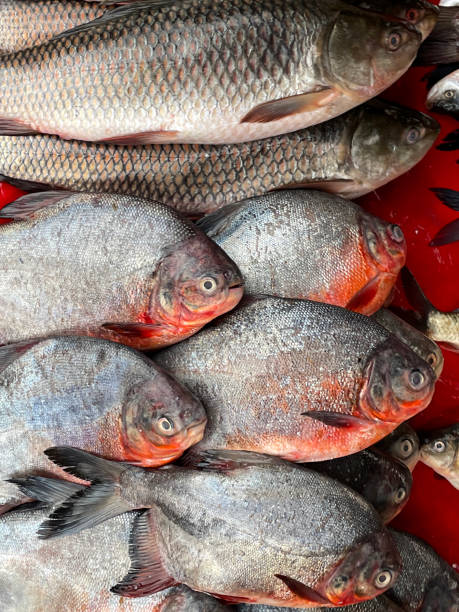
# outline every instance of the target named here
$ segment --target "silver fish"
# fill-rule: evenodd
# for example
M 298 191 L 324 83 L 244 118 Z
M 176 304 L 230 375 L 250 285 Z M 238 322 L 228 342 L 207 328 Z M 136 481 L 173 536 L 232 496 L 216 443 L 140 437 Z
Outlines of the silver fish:
M 349 606 L 338 607 L 321 607 L 319 612 L 335 612 L 339 609 L 339 612 L 403 612 L 403 609 L 396 605 L 383 595 L 374 599 Z M 237 606 L 237 612 L 295 612 L 298 608 L 275 607 L 262 605 L 248 605 L 242 604 Z M 303 608 L 303 610 L 317 610 L 317 608 Z
M 442 79 L 430 89 L 427 97 L 426 104 L 427 108 L 437 112 L 450 114 L 459 119 L 459 66 L 458 69 Z
M 426 433 L 422 437 L 422 444 L 420 454 L 420 460 L 433 469 L 439 474 L 444 477 L 457 489 L 459 489 L 459 422 L 448 427 Z

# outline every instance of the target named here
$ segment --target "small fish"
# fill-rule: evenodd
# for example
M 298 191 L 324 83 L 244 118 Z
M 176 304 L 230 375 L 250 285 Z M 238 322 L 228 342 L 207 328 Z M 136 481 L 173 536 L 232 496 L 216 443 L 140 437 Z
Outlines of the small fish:
M 210 213 L 226 205 L 282 188 L 307 186 L 351 198 L 367 193 L 403 174 L 423 158 L 438 136 L 439 124 L 429 116 L 417 111 L 376 99 L 332 121 L 297 132 L 243 144 L 214 146 L 178 145 L 121 146 L 62 140 L 52 136 L 0 136 L 0 173 L 10 181 L 26 189 L 42 190 L 54 187 L 77 191 L 126 193 L 161 201 L 191 216 Z
M 422 444 L 420 458 L 422 462 L 429 466 L 446 479 L 457 489 L 459 489 L 459 422 L 449 427 L 424 434 L 421 440 Z
M 261 603 L 296 607 L 351 604 L 383 594 L 394 582 L 400 569 L 399 558 L 391 539 L 374 509 L 354 491 L 319 473 L 280 460 L 251 453 L 208 453 L 197 469 L 170 466 L 166 469 L 146 470 L 121 463 L 109 462 L 77 449 L 59 447 L 46 450 L 47 457 L 69 472 L 91 482 L 91 485 L 56 508 L 38 530 L 39 537 L 46 538 L 75 533 L 98 524 L 113 516 L 135 509 L 150 508 L 135 519 L 130 542 L 131 567 L 125 578 L 111 590 L 124 597 L 141 597 L 181 583 L 233 603 Z M 21 488 L 39 493 L 43 480 L 31 477 L 21 482 Z M 62 491 L 73 486 L 65 481 L 57 481 Z
M 0 343 L 4 344 L 53 335 L 90 335 L 118 341 L 139 349 L 155 348 L 179 341 L 197 331 L 211 320 L 233 308 L 243 296 L 242 279 L 236 266 L 223 251 L 191 223 L 163 204 L 125 196 L 47 192 L 39 194 L 29 194 L 2 209 L 0 218 L 15 218 L 17 222 L 0 226 L 0 247 L 2 255 L 0 265 Z
M 399 271 L 404 264 L 406 255 L 406 244 L 402 230 L 367 213 L 353 203 L 332 195 L 315 191 L 285 190 L 250 199 L 224 208 L 202 219 L 197 225 L 211 238 L 236 262 L 244 278 L 246 295 L 263 294 L 289 298 L 308 299 L 338 305 L 369 316 L 383 305 L 394 286 Z
M 384 594 L 376 598 L 360 603 L 349 606 L 338 607 L 321 607 L 319 612 L 335 612 L 338 610 L 341 612 L 403 612 L 402 608 L 401 608 L 389 600 Z M 237 612 L 298 612 L 298 608 L 275 607 L 262 605 L 251 605 L 241 604 L 237 606 Z M 301 608 L 304 610 L 317 610 L 317 608 Z
M 415 63 L 427 65 L 442 64 L 447 64 L 459 61 L 459 4 L 454 0 L 457 4 L 449 5 L 440 5 L 440 13 L 435 27 L 430 35 L 427 39 L 421 46 Z
M 457 63 L 458 68 L 440 81 L 429 91 L 426 103 L 427 108 L 436 112 L 451 114 L 451 115 L 459 119 L 459 63 Z
M 342 458 L 324 462 L 318 462 L 311 464 L 311 468 L 327 475 L 350 487 L 365 498 L 379 513 L 384 523 L 390 522 L 402 509 L 409 499 L 412 485 L 412 478 L 410 470 L 404 463 L 376 449 L 372 448 Z
M 383 308 L 373 315 L 373 319 L 379 324 L 395 335 L 430 365 L 436 374 L 437 379 L 439 378 L 443 369 L 444 359 L 441 349 L 436 343 L 414 327 L 387 309 Z
M 36 538 L 36 531 L 49 512 L 48 508 L 9 513 L 2 516 L 0 523 L 0 599 L 2 612 L 64 612 L 102 611 L 108 612 L 230 612 L 229 608 L 215 599 L 182 586 L 173 587 L 157 594 L 137 599 L 122 599 L 110 592 L 110 586 L 126 572 L 129 566 L 129 557 L 128 553 L 129 535 L 135 521 L 135 513 L 121 515 L 91 529 L 67 539 L 64 547 L 61 540 L 44 540 Z
M 412 472 L 419 459 L 420 447 L 420 442 L 417 433 L 407 423 L 403 423 L 390 434 L 379 442 L 377 443 L 376 447 L 385 453 L 391 455 L 405 464 Z
M 434 341 L 444 343 L 446 348 L 450 348 L 450 350 L 459 351 L 459 311 L 447 312 L 443 312 L 436 309 L 425 296 L 411 272 L 405 266 L 401 273 L 404 288 L 410 303 L 417 310 L 416 315 L 419 329 Z
M 398 532 L 391 529 L 390 532 L 395 541 L 402 560 L 402 570 L 399 577 L 392 587 L 385 595 L 408 612 L 456 612 L 459 608 L 459 577 L 455 570 L 445 561 L 427 544 L 421 540 L 409 534 Z
M 434 390 L 435 375 L 430 366 L 396 338 L 369 318 L 338 307 L 311 301 L 266 298 L 246 300 L 237 310 L 183 343 L 157 353 L 154 360 L 169 371 L 200 397 L 206 409 L 208 422 L 203 440 L 192 450 L 198 454 L 207 449 L 229 449 L 251 451 L 273 455 L 300 462 L 333 459 L 364 449 L 391 432 L 399 424 L 425 408 L 430 401 Z
M 49 462 L 44 461 L 43 452 L 50 444 L 73 444 L 109 459 L 130 461 L 146 467 L 156 467 L 172 461 L 202 438 L 206 422 L 206 414 L 200 401 L 145 356 L 123 345 L 93 338 L 77 337 L 65 337 L 31 341 L 0 347 L 0 440 L 3 451 L 0 457 L 0 512 L 21 501 L 13 498 L 17 488 L 3 481 L 13 474 L 44 471 L 49 467 Z
M 360 10 L 337 0 L 284 1 L 205 0 L 182 3 L 176 0 L 133 2 L 106 12 L 100 18 L 67 31 L 44 43 L 1 58 L 0 132 L 8 134 L 47 133 L 70 139 L 111 142 L 121 144 L 184 143 L 216 144 L 245 142 L 290 132 L 328 120 L 376 96 L 403 75 L 414 60 L 423 36 L 409 23 Z

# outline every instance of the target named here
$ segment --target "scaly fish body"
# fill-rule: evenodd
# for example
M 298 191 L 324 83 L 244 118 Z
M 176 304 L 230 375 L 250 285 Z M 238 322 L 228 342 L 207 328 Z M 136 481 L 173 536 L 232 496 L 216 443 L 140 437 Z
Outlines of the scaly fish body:
M 289 298 L 308 299 L 346 307 L 363 314 L 371 314 L 380 308 L 386 300 L 405 261 L 406 243 L 401 229 L 369 215 L 356 205 L 333 195 L 312 191 L 297 190 L 291 191 L 286 190 L 272 193 L 228 206 L 202 219 L 198 224 L 237 264 L 244 278 L 246 295 L 270 295 Z
M 202 233 L 166 205 L 124 196 L 54 193 L 29 195 L 3 209 L 2 214 L 14 216 L 23 220 L 2 226 L 0 230 L 0 245 L 2 256 L 0 267 L 0 343 L 10 343 L 50 335 L 72 334 L 98 336 L 123 342 L 137 348 L 152 348 L 180 340 L 195 332 L 211 319 L 233 307 L 242 296 L 241 277 L 234 263 Z
M 27 0 L 1 0 L 0 5 L 0 53 L 4 54 L 13 52 L 42 43 L 59 33 L 79 25 L 93 20 L 100 16 L 107 10 L 105 5 L 94 2 L 81 2 L 77 0 L 66 1 L 56 0 L 41 0 L 37 2 L 31 2 Z
M 432 468 L 439 474 L 446 478 L 456 489 L 459 489 L 459 424 L 457 423 L 450 427 L 426 433 L 423 437 L 422 442 L 420 459 L 424 463 Z
M 369 318 L 331 305 L 308 301 L 267 298 L 247 302 L 230 315 L 179 346 L 158 352 L 154 360 L 170 371 L 200 397 L 206 409 L 208 421 L 204 438 L 195 448 L 199 452 L 206 449 L 236 449 L 276 455 L 295 461 L 317 461 L 339 457 L 361 450 L 388 434 L 399 424 L 424 408 L 431 399 L 434 385 L 434 374 L 430 367 L 410 350 Z
M 420 447 L 420 442 L 417 433 L 407 423 L 403 423 L 390 434 L 378 443 L 375 447 L 386 453 L 393 456 L 407 465 L 412 472 L 419 459 Z
M 431 109 L 437 112 L 447 113 L 459 118 L 459 68 L 441 80 L 429 91 L 426 103 L 427 108 Z
M 35 510 L 10 513 L 2 517 L 0 524 L 0 537 L 2 544 L 0 555 L 0 596 L 2 612 L 37 612 L 42 609 L 51 612 L 90 612 L 96 610 L 107 612 L 164 612 L 172 610 L 176 612 L 224 612 L 228 608 L 216 600 L 182 586 L 169 589 L 157 594 L 135 600 L 121 599 L 110 591 L 110 586 L 126 572 L 129 566 L 128 546 L 134 515 L 125 514 L 67 540 L 64 546 L 62 540 L 41 540 L 36 537 L 36 531 L 50 510 Z
M 374 599 L 350 606 L 344 606 L 337 609 L 343 612 L 403 612 L 402 608 L 401 608 L 382 595 Z M 275 607 L 262 605 L 248 605 L 242 604 L 237 607 L 237 612 L 294 612 L 299 609 L 297 608 Z M 325 607 L 321 607 L 320 612 L 336 612 L 337 608 L 335 607 L 329 608 Z M 318 610 L 315 608 L 302 608 L 305 610 Z
M 51 445 L 73 444 L 104 457 L 115 460 L 128 460 L 147 467 L 154 467 L 170 462 L 182 454 L 184 450 L 202 438 L 206 420 L 205 412 L 200 401 L 146 357 L 120 344 L 92 338 L 76 337 L 64 337 L 0 347 L 0 439 L 3 452 L 0 458 L 0 506 L 4 509 L 23 500 L 17 498 L 17 488 L 4 481 L 14 474 L 46 472 L 52 465 L 44 459 L 43 451 Z
M 438 136 L 439 124 L 425 114 L 380 101 L 373 101 L 334 120 L 295 133 L 237 145 L 205 146 L 177 145 L 121 146 L 62 140 L 51 136 L 0 136 L 0 173 L 8 177 L 76 191 L 127 193 L 158 200 L 191 215 L 209 213 L 225 205 L 291 185 L 307 185 L 334 192 L 346 197 L 356 197 L 374 189 L 405 172 L 423 157 Z
M 207 143 L 243 142 L 293 131 L 330 119 L 377 95 L 401 76 L 414 60 L 422 38 L 415 29 L 351 7 L 338 0 L 192 0 L 185 2 L 165 1 L 133 3 L 108 12 L 100 19 L 65 33 L 50 41 L 1 59 L 0 74 L 4 103 L 0 102 L 0 115 L 8 133 L 41 132 L 85 140 L 110 140 L 123 143 L 176 142 Z

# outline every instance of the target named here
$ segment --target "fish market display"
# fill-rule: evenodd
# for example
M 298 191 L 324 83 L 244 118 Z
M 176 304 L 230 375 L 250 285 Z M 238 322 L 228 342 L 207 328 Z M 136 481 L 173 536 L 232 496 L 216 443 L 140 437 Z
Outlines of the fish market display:
M 459 350 L 459 312 L 442 312 L 436 309 L 429 301 L 424 294 L 413 276 L 407 268 L 403 268 L 402 273 L 403 284 L 409 300 L 411 304 L 416 310 L 417 323 L 421 331 L 434 341 L 445 343 L 447 347 L 453 350 Z
M 311 467 L 350 487 L 363 496 L 378 512 L 385 523 L 391 521 L 402 509 L 408 500 L 412 484 L 412 479 L 410 471 L 406 465 L 374 448 L 371 448 L 343 458 L 324 462 L 315 462 Z
M 458 69 L 441 80 L 429 91 L 426 103 L 427 107 L 437 112 L 442 112 L 447 113 L 459 118 L 459 62 L 458 65 Z
M 459 576 L 453 568 L 435 553 L 433 549 L 423 541 L 408 534 L 390 530 L 402 559 L 402 570 L 399 577 L 387 595 L 393 601 L 409 612 L 421 610 L 423 612 L 455 612 L 459 605 Z
M 311 186 L 350 198 L 364 194 L 388 182 L 408 170 L 423 158 L 438 136 L 439 126 L 435 120 L 422 113 L 377 99 L 331 121 L 294 133 L 243 144 L 214 146 L 180 145 L 121 146 L 62 140 L 52 136 L 0 136 L 0 173 L 29 188 L 29 182 L 38 183 L 41 190 L 50 186 L 77 191 L 128 193 L 161 201 L 191 215 L 205 214 L 229 204 L 283 187 Z
M 437 23 L 431 34 L 421 46 L 417 58 L 416 62 L 422 64 L 448 64 L 459 61 L 459 2 L 454 0 L 449 4 L 440 3 L 441 8 Z
M 406 71 L 415 58 L 423 36 L 411 26 L 346 5 L 339 0 L 231 0 L 196 0 L 184 3 L 167 0 L 159 2 L 129 3 L 40 45 L 3 57 L 0 63 L 0 77 L 3 93 L 0 109 L 1 125 L 5 133 L 50 133 L 66 138 L 136 144 L 181 142 L 210 144 L 243 142 L 294 131 L 332 118 L 382 92 Z
M 0 521 L 0 538 L 2 542 L 0 553 L 0 598 L 2 612 L 36 612 L 44 610 L 48 612 L 78 611 L 131 612 L 230 612 L 222 602 L 203 594 L 194 592 L 183 586 L 171 588 L 157 594 L 134 600 L 122 600 L 109 589 L 129 568 L 128 544 L 130 531 L 134 522 L 135 514 L 125 514 L 112 519 L 90 530 L 67 538 L 64 547 L 61 540 L 41 540 L 36 537 L 36 530 L 50 511 L 46 509 L 5 514 Z
M 419 437 L 416 432 L 407 423 L 403 423 L 390 434 L 378 443 L 375 447 L 392 456 L 406 464 L 412 472 L 419 459 L 420 447 Z
M 446 479 L 457 489 L 459 489 L 459 422 L 449 427 L 427 433 L 423 436 L 421 449 L 420 460 Z
M 228 206 L 202 219 L 198 224 L 237 264 L 244 278 L 246 295 L 262 294 L 291 298 L 308 299 L 342 306 L 364 314 L 372 314 L 384 304 L 393 288 L 399 271 L 404 264 L 406 253 L 406 243 L 401 229 L 364 212 L 359 206 L 335 196 L 315 191 L 287 190 L 272 193 Z
M 373 319 L 389 331 L 394 334 L 430 365 L 439 379 L 443 369 L 444 361 L 443 355 L 441 350 L 437 344 L 417 329 L 387 309 L 383 308 L 373 315 Z
M 1 0 L 0 5 L 0 53 L 10 53 L 42 43 L 57 34 L 78 25 L 92 20 L 100 16 L 107 10 L 105 5 L 97 2 L 86 2 L 63 0 L 43 0 L 30 2 L 29 0 Z
M 179 346 L 161 351 L 155 357 L 155 361 L 172 373 L 202 400 L 208 416 L 208 422 L 203 440 L 195 448 L 197 452 L 207 449 L 225 449 L 246 450 L 275 455 L 295 461 L 316 461 L 336 458 L 361 450 L 381 439 L 399 424 L 425 408 L 433 395 L 435 376 L 430 366 L 396 338 L 369 318 L 335 306 L 309 301 L 266 298 L 249 301 L 232 313 Z
M 5 482 L 7 477 L 30 472 L 47 471 L 51 466 L 42 452 L 52 444 L 73 444 L 109 459 L 130 461 L 149 467 L 159 466 L 173 460 L 202 438 L 207 417 L 200 401 L 146 357 L 123 345 L 93 338 L 64 337 L 0 347 L 0 446 L 4 452 L 0 455 L 0 508 L 18 503 L 16 487 Z
M 44 538 L 71 534 L 99 523 L 112 516 L 137 508 L 152 508 L 135 519 L 130 547 L 131 567 L 126 577 L 112 589 L 121 596 L 140 597 L 180 583 L 228 600 L 291 606 L 349 604 L 374 597 L 388 589 L 395 581 L 400 568 L 399 558 L 392 541 L 373 508 L 353 491 L 318 473 L 277 459 L 256 455 L 243 453 L 242 461 L 238 461 L 239 453 L 209 454 L 202 470 L 171 466 L 166 470 L 147 471 L 124 464 L 108 462 L 77 449 L 62 447 L 46 450 L 48 458 L 94 484 L 56 509 L 37 532 Z M 39 490 L 40 484 L 33 477 L 21 485 Z M 61 488 L 65 489 L 66 481 L 58 481 Z
M 0 227 L 0 245 L 2 256 L 0 266 L 0 343 L 16 342 L 49 335 L 75 334 L 97 336 L 119 341 L 137 348 L 152 348 L 176 342 L 194 333 L 213 318 L 233 308 L 242 296 L 242 280 L 236 265 L 201 232 L 170 208 L 159 203 L 124 196 L 58 193 L 30 194 L 2 210 L 1 214 L 20 220 Z

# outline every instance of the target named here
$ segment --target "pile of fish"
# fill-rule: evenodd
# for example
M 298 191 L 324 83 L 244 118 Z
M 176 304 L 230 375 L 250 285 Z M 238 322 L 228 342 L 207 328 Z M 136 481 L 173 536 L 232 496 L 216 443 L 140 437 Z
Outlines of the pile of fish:
M 376 218 L 351 201 L 406 172 L 426 154 L 439 133 L 438 123 L 426 114 L 375 98 L 407 70 L 438 21 L 438 9 L 426 0 L 148 0 L 113 5 L 75 0 L 3 0 L 0 4 L 0 174 L 31 192 L 1 209 L 0 244 L 0 533 L 0 609 L 4 612 L 152 612 L 274 612 L 282 609 L 345 608 L 356 612 L 459 611 L 459 577 L 426 543 L 386 526 L 407 504 L 419 458 L 459 488 L 459 426 L 419 435 L 405 422 L 429 406 L 444 363 L 438 341 L 459 347 L 458 314 L 438 312 L 405 267 L 407 247 L 401 227 Z M 413 326 L 388 309 L 400 270 L 414 311 Z

